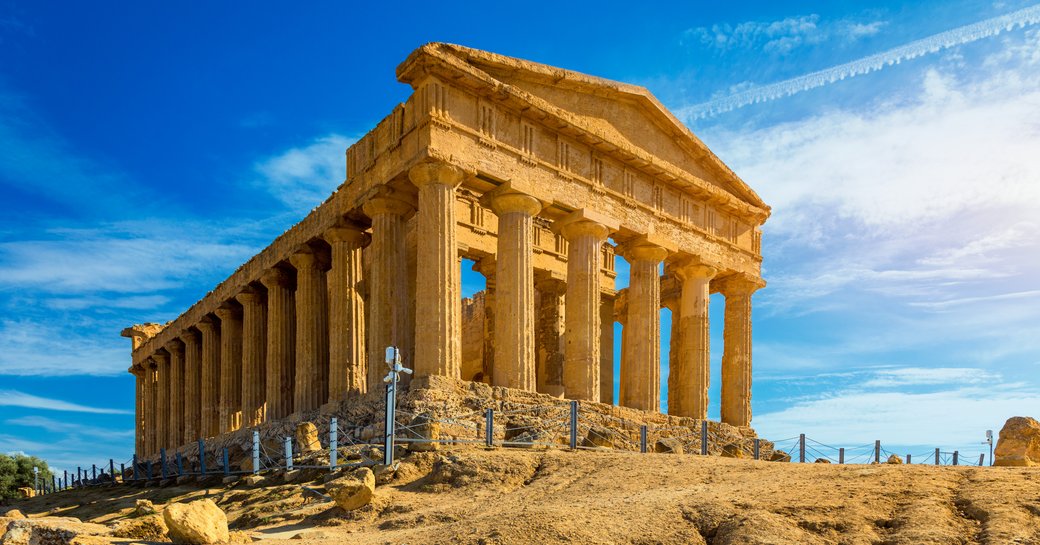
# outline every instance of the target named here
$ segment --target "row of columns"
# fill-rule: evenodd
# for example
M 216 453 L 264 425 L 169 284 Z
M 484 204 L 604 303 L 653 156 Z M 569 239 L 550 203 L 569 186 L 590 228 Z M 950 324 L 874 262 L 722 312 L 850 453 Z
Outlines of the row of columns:
M 155 354 L 137 373 L 139 452 L 152 455 L 162 446 L 169 447 L 310 410 L 354 392 L 364 392 L 381 384 L 383 348 L 398 345 L 417 375 L 461 376 L 460 277 L 456 232 L 455 191 L 464 178 L 462 169 L 443 163 L 424 163 L 410 169 L 409 178 L 418 189 L 418 208 L 384 191 L 361 206 L 372 222 L 371 236 L 352 226 L 337 226 L 322 235 L 331 248 L 331 264 L 306 245 L 288 259 L 296 273 L 295 290 L 290 272 L 277 268 L 265 271 L 258 280 L 265 290 L 249 287 Z M 553 389 L 572 399 L 598 401 L 612 398 L 612 361 L 601 354 L 605 332 L 613 328 L 600 286 L 601 249 L 611 228 L 578 214 L 552 226 L 568 241 L 567 281 L 541 281 L 542 319 L 562 320 L 565 344 L 545 350 L 558 365 L 547 369 L 544 386 L 537 384 L 532 220 L 543 208 L 538 199 L 503 186 L 483 198 L 499 219 L 491 330 L 495 339 L 491 381 L 494 385 L 530 390 Z M 631 262 L 628 314 L 624 321 L 620 404 L 640 409 L 659 410 L 659 265 L 668 252 L 649 243 L 625 246 L 623 256 Z M 714 272 L 703 266 L 685 268 L 679 323 L 680 361 L 673 364 L 677 410 L 703 418 L 707 361 L 707 285 Z M 749 404 L 726 407 L 727 399 L 749 400 L 750 374 L 750 290 L 741 298 L 727 299 L 723 384 L 724 421 L 745 426 L 750 418 Z M 415 267 L 422 277 L 415 285 L 415 316 L 410 319 L 404 218 L 417 211 Z M 362 247 L 370 256 L 368 302 L 361 297 Z

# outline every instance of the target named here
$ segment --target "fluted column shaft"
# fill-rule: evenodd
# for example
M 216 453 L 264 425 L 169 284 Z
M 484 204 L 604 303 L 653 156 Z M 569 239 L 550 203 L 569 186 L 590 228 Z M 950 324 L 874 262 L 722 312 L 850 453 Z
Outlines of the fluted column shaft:
M 496 290 L 495 361 L 501 363 L 494 368 L 492 385 L 533 391 L 537 390 L 536 377 L 534 297 L 533 240 L 532 217 L 541 210 L 541 203 L 535 198 L 519 193 L 505 193 L 491 198 L 491 208 L 498 217 L 498 229 L 496 271 Z
M 170 428 L 171 408 L 170 404 L 171 396 L 170 356 L 164 352 L 158 352 L 153 356 L 157 364 L 156 380 L 157 384 L 156 448 L 170 448 L 168 441 L 170 436 L 169 432 Z
M 201 319 L 197 326 L 201 333 L 202 341 L 201 352 L 202 362 L 201 397 L 201 437 L 206 438 L 218 436 L 220 432 L 220 404 L 221 364 L 221 331 L 217 321 L 209 317 Z
M 298 413 L 318 409 L 328 397 L 328 371 L 329 355 L 327 285 L 325 274 L 314 252 L 305 248 L 291 257 L 290 261 L 297 271 L 296 314 L 296 370 L 294 388 L 294 412 Z
M 146 443 L 146 427 L 145 378 L 146 373 L 145 369 L 137 365 L 131 366 L 131 372 L 135 378 L 135 452 L 140 458 L 146 455 L 145 447 Z
M 458 255 L 455 188 L 461 183 L 463 176 L 461 169 L 444 163 L 425 163 L 413 167 L 409 172 L 410 180 L 419 188 L 417 230 L 421 235 L 417 247 L 417 270 L 421 271 L 422 281 L 416 283 L 416 316 L 414 367 L 416 376 L 440 375 L 461 378 L 460 315 L 455 311 L 461 294 Z
M 628 292 L 628 318 L 624 333 L 626 337 L 625 347 L 628 352 L 622 361 L 621 380 L 626 383 L 625 394 L 620 405 L 643 410 L 660 411 L 660 276 L 657 269 L 667 253 L 665 249 L 649 244 L 642 244 L 623 249 L 623 254 L 630 264 L 630 284 Z
M 269 269 L 262 274 L 261 281 L 267 289 L 266 359 L 266 384 L 265 388 L 266 418 L 272 420 L 284 418 L 293 412 L 293 388 L 295 368 L 295 299 L 291 274 L 280 269 Z
M 176 448 L 182 444 L 184 416 L 184 346 L 178 339 L 164 345 L 170 355 L 170 375 L 169 411 L 167 435 L 167 448 Z
M 565 356 L 563 343 L 564 335 L 564 295 L 567 285 L 560 279 L 548 278 L 538 282 L 536 286 L 539 292 L 538 333 L 536 340 L 536 345 L 541 367 L 537 374 L 538 392 L 561 397 L 564 393 L 564 384 L 563 373 Z
M 408 277 L 403 273 L 407 268 L 404 216 L 412 211 L 412 207 L 402 201 L 386 197 L 377 197 L 365 202 L 362 209 L 372 220 L 372 240 L 368 250 L 371 254 L 371 259 L 368 282 L 369 286 L 368 319 L 365 323 L 368 337 L 367 350 L 367 386 L 369 392 L 384 386 L 382 380 L 388 370 L 384 364 L 385 350 L 388 346 L 396 346 L 402 350 L 402 359 L 409 367 L 411 355 L 403 352 L 403 345 L 407 340 Z
M 225 433 L 239 429 L 241 425 L 242 338 L 242 316 L 241 309 L 234 307 L 220 307 L 215 312 L 221 322 L 220 365 L 220 392 L 219 403 L 220 433 Z
M 266 388 L 266 313 L 263 294 L 251 288 L 239 294 L 236 299 L 243 307 L 242 328 L 242 355 L 241 404 L 242 427 L 254 427 L 265 421 L 265 406 L 264 399 Z
M 722 370 L 722 405 L 721 416 L 724 423 L 736 426 L 749 426 L 751 421 L 751 396 L 752 348 L 751 297 L 754 291 L 763 285 L 760 281 L 735 277 L 721 283 L 720 290 L 725 299 Z
M 495 327 L 496 299 L 496 263 L 493 255 L 479 259 L 473 266 L 473 270 L 482 274 L 485 278 L 484 311 L 484 322 L 483 327 L 484 333 L 482 353 L 482 381 L 491 385 L 494 366 Z
M 197 440 L 201 435 L 201 387 L 202 379 L 201 348 L 198 335 L 192 331 L 187 331 L 179 337 L 184 345 L 184 396 L 183 429 L 182 444 L 187 444 Z
M 601 301 L 600 312 L 601 335 L 600 340 L 601 351 L 600 360 L 600 403 L 613 404 L 614 382 L 614 304 L 615 296 L 604 294 Z
M 368 389 L 365 332 L 365 307 L 360 288 L 363 277 L 362 266 L 362 249 L 370 242 L 370 237 L 359 229 L 350 227 L 334 227 L 323 235 L 331 246 L 332 266 L 328 274 L 329 306 L 329 402 L 336 401 L 349 395 L 365 393 Z
M 710 355 L 709 282 L 716 272 L 714 268 L 702 265 L 688 265 L 675 269 L 682 284 L 678 315 L 673 314 L 673 323 L 679 323 L 679 352 L 677 361 L 670 362 L 669 389 L 669 414 L 706 419 L 709 400 L 708 396 L 710 381 Z
M 149 457 L 155 454 L 158 450 L 157 390 L 156 383 L 157 364 L 152 358 L 145 363 L 144 374 L 144 409 L 145 417 L 144 421 L 145 431 L 145 439 L 144 443 L 145 456 Z
M 585 219 L 564 225 L 561 232 L 568 242 L 567 282 L 565 320 L 566 337 L 564 369 L 565 397 L 572 399 L 598 401 L 600 396 L 600 261 L 601 247 L 608 234 L 608 227 L 593 221 Z

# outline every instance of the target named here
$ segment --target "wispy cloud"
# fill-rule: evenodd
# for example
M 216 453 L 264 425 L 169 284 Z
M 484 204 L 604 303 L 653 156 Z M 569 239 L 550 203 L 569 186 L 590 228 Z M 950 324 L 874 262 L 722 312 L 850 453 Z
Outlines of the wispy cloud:
M 99 408 L 86 406 L 55 399 L 41 397 L 14 390 L 0 390 L 0 406 L 8 406 L 59 411 L 101 414 L 133 414 L 129 411 L 118 409 Z
M 5 425 L 36 428 L 54 433 L 118 440 L 132 439 L 136 433 L 133 429 L 122 430 L 103 428 L 85 424 L 62 421 L 40 416 L 26 416 L 6 420 Z
M 767 102 L 831 84 L 843 80 L 879 71 L 899 63 L 986 38 L 992 37 L 1009 30 L 1040 23 L 1040 5 L 1035 5 L 1015 12 L 960 27 L 911 42 L 907 44 L 836 66 L 775 83 L 746 89 L 728 96 L 681 108 L 676 112 L 680 118 L 690 121 L 715 115 L 753 104 Z M 778 25 L 778 32 L 788 29 L 788 35 L 773 39 L 767 44 L 775 44 L 776 48 L 789 48 L 813 34 L 806 32 L 813 27 L 812 21 L 793 20 L 789 25 Z
M 885 22 L 877 20 L 862 22 L 846 19 L 831 21 L 821 21 L 819 14 L 801 15 L 770 21 L 747 21 L 733 25 L 725 23 L 690 29 L 683 34 L 682 40 L 683 44 L 699 44 L 721 52 L 737 49 L 760 49 L 765 53 L 785 54 L 802 46 L 820 44 L 831 40 L 852 41 L 878 33 Z
M 257 162 L 254 169 L 260 175 L 259 184 L 288 206 L 299 211 L 309 210 L 324 201 L 345 179 L 345 151 L 356 139 L 333 133 L 316 139 L 307 145 L 293 148 Z

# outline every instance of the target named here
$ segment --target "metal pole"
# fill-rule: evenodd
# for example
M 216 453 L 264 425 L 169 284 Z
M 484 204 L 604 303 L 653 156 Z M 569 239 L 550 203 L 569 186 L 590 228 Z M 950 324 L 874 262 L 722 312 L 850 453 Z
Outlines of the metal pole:
M 259 431 L 254 428 L 252 436 L 252 455 L 253 475 L 258 474 L 260 470 L 260 455 L 259 457 L 260 448 Z
M 952 465 L 956 466 L 957 464 L 958 466 L 959 451 L 954 450 L 953 455 L 953 460 Z
M 642 425 L 640 429 L 640 443 L 641 453 L 647 453 L 647 425 Z
M 880 463 L 880 440 L 876 440 L 875 443 L 874 459 L 875 463 Z
M 200 468 L 200 474 L 205 477 L 206 473 L 205 450 L 204 440 L 199 438 L 198 443 L 198 451 L 199 449 L 198 457 Z
M 985 458 L 985 453 L 981 453 L 980 456 L 978 465 L 981 466 L 984 464 Z
M 908 464 L 908 465 L 912 463 L 912 456 L 911 454 L 907 454 L 906 457 L 906 464 Z
M 805 433 L 801 433 L 799 439 L 799 462 L 804 464 L 805 460 Z
M 40 487 L 39 484 L 39 468 L 34 466 L 33 468 L 34 478 L 34 491 L 39 492 Z
M 166 451 L 164 447 L 160 449 L 160 463 L 161 475 L 163 480 L 167 479 Z
M 293 468 L 292 441 L 291 437 L 284 437 L 284 448 L 286 464 L 286 469 L 290 472 Z
M 708 455 L 708 424 L 707 420 L 702 420 L 700 433 L 701 445 L 701 455 Z
M 110 479 L 114 485 L 115 481 L 114 460 L 110 458 Z
M 176 464 L 177 468 L 177 475 L 182 477 L 183 473 L 183 465 L 181 453 L 177 452 L 175 455 Z
M 63 471 L 64 475 L 64 478 L 65 488 L 67 488 L 68 480 L 68 471 L 66 470 Z
M 934 455 L 934 460 L 936 466 L 940 465 L 940 450 L 939 448 L 935 448 Z
M 82 481 L 83 479 L 82 474 L 82 470 L 81 466 L 77 466 L 77 486 L 82 487 Z
M 491 407 L 486 410 L 485 423 L 485 444 L 487 448 L 492 448 L 494 445 L 494 411 Z
M 52 480 L 51 485 L 52 491 L 57 491 L 57 481 L 56 477 L 53 473 L 52 476 Z
M 147 461 L 146 471 L 146 475 L 148 480 L 151 480 L 153 475 L 153 464 L 151 460 Z
M 222 450 L 223 460 L 223 469 L 225 477 L 229 476 L 230 474 L 229 459 L 228 450 L 225 446 Z
M 578 400 L 572 400 L 570 404 L 570 437 L 569 446 L 571 450 L 577 449 L 578 421 Z
M 388 466 L 392 465 L 393 461 L 393 452 L 395 445 L 395 423 L 396 409 L 395 405 L 396 397 L 396 374 L 390 373 L 394 378 L 387 383 L 385 393 L 385 407 L 386 405 L 384 424 L 384 464 Z
M 97 480 L 97 468 L 96 464 L 92 464 L 92 479 L 96 484 Z
M 753 460 L 760 460 L 760 439 L 756 437 L 753 441 Z
M 844 464 L 845 462 L 845 448 L 843 447 L 839 449 L 839 464 Z
M 338 455 L 338 421 L 336 417 L 332 417 L 330 420 L 329 439 L 330 457 L 330 470 L 334 470 L 336 468 Z M 258 460 L 258 432 L 254 431 L 254 436 L 256 437 L 257 451 L 256 456 Z M 257 465 L 255 462 L 254 467 Z
M 125 482 L 125 473 L 126 475 L 125 468 L 125 463 L 121 463 L 120 468 L 120 478 L 121 482 Z

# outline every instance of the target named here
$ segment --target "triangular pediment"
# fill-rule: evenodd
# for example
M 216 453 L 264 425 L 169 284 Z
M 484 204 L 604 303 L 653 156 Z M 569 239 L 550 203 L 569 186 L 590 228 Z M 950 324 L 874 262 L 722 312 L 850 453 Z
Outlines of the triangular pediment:
M 433 43 L 416 50 L 398 69 L 398 79 L 412 83 L 417 69 L 441 61 L 440 68 L 455 69 L 470 77 L 479 76 L 502 91 L 533 96 L 580 119 L 582 125 L 619 146 L 637 148 L 725 191 L 753 207 L 769 210 L 761 198 L 713 153 L 645 88 L 525 60 L 451 44 Z

